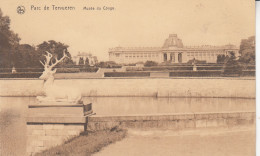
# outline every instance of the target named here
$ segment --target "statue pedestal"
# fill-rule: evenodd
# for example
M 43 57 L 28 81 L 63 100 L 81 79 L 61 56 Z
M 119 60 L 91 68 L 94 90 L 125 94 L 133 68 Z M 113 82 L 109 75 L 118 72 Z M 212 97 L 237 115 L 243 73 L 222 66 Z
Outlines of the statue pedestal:
M 93 112 L 92 109 L 92 104 L 77 104 L 77 105 L 64 102 L 42 102 L 39 104 L 33 105 L 29 105 L 28 108 L 28 116 L 36 117 L 37 116 L 63 116 L 61 115 L 68 116 L 83 116 L 91 114 Z
M 79 104 L 75 105 L 68 102 L 54 102 L 41 102 L 37 104 L 28 106 L 27 129 L 27 155 L 33 155 L 44 150 L 52 147 L 61 144 L 72 137 L 79 135 L 82 132 L 86 130 L 87 116 L 92 114 L 92 104 Z

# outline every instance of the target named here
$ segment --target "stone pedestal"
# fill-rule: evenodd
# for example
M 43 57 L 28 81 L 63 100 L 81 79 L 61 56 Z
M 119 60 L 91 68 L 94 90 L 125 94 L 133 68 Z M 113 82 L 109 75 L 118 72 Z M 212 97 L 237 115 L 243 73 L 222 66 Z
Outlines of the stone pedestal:
M 193 71 L 197 71 L 197 66 L 195 65 L 193 65 Z
M 87 115 L 92 114 L 92 104 L 83 105 L 85 104 L 74 105 L 63 103 L 59 103 L 54 102 L 47 104 L 48 103 L 43 103 L 35 105 L 28 105 L 27 130 L 27 155 L 33 155 L 44 150 L 60 144 L 73 137 L 78 135 L 86 129 L 87 119 Z

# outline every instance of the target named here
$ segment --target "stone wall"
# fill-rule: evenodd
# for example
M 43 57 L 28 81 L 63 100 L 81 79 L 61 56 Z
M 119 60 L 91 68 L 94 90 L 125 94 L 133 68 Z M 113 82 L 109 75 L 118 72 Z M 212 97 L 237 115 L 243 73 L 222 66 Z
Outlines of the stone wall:
M 59 145 L 71 138 L 80 134 L 80 132 L 84 131 L 84 125 L 76 124 L 36 124 L 30 123 L 32 124 L 27 124 L 27 149 L 26 151 L 27 155 L 34 155 L 34 154 L 42 151 L 57 145 Z
M 27 155 L 33 155 L 44 150 L 61 144 L 71 138 L 77 136 L 86 129 L 86 116 L 84 116 L 85 112 L 84 105 L 73 105 L 63 102 L 63 104 L 58 104 L 58 102 L 43 102 L 43 103 L 31 105 L 28 106 L 28 111 L 26 119 L 27 123 Z M 90 104 L 85 106 L 92 105 Z
M 59 79 L 55 80 L 55 84 L 64 88 L 64 90 L 69 90 L 72 88 L 79 88 L 81 91 L 83 96 L 146 96 L 169 97 L 232 97 L 255 98 L 255 78 L 92 78 L 87 79 Z M 42 94 L 43 81 L 38 79 L 0 79 L 0 96 L 36 96 Z
M 200 128 L 223 127 L 239 126 L 246 125 L 255 125 L 255 112 L 228 112 L 226 113 L 187 113 L 183 114 L 161 115 L 157 115 L 135 116 L 92 116 L 88 118 L 87 130 L 93 131 L 97 130 L 110 129 L 116 126 L 123 128 L 142 128 L 146 129 L 148 128 L 173 129 L 175 130 Z

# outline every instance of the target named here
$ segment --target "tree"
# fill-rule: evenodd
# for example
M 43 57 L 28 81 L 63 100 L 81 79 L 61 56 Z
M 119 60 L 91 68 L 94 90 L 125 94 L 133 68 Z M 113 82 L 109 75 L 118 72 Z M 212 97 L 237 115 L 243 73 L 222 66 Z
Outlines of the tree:
M 226 56 L 224 55 L 218 55 L 217 58 L 217 63 L 224 63 L 226 59 Z
M 255 36 L 252 36 L 247 39 L 242 39 L 241 41 L 239 53 L 241 54 L 241 56 L 239 60 L 240 62 L 248 64 L 255 64 Z
M 41 56 L 39 55 L 34 47 L 28 44 L 22 44 L 20 45 L 19 45 L 13 56 L 13 65 L 16 67 L 24 68 L 29 67 L 42 67 L 39 61 Z
M 19 44 L 20 39 L 17 34 L 10 30 L 10 23 L 11 21 L 9 17 L 8 16 L 4 16 L 0 8 L 0 66 L 3 67 L 11 67 L 13 62 L 13 60 L 12 56 L 14 56 L 14 53 L 17 48 Z
M 73 62 L 71 58 L 71 56 L 68 50 L 68 48 L 69 46 L 63 43 L 54 41 L 55 40 L 50 40 L 47 42 L 45 41 L 37 46 L 38 48 L 38 50 L 37 50 L 39 54 L 46 54 L 45 53 L 46 51 L 50 52 L 53 56 L 52 61 L 55 61 L 55 58 L 59 59 L 62 58 L 64 51 L 65 53 L 68 57 L 62 62 L 57 66 L 61 66 L 65 64 L 73 64 Z M 41 60 L 44 59 L 43 55 L 42 55 Z
M 235 75 L 233 74 L 238 75 L 236 74 L 240 75 L 242 71 L 242 68 L 238 61 L 238 59 L 237 61 L 235 55 L 232 51 L 229 56 L 226 56 L 224 63 L 223 70 L 223 74 L 228 75 Z
M 30 67 L 42 67 L 39 62 L 41 60 L 45 59 L 43 55 L 47 53 L 44 51 L 47 51 L 53 54 L 54 58 L 53 59 L 52 61 L 55 61 L 54 57 L 59 59 L 63 56 L 63 52 L 66 51 L 65 52 L 68 57 L 69 58 L 64 59 L 64 62 L 59 65 L 69 64 L 73 64 L 70 53 L 68 51 L 68 46 L 62 43 L 51 40 L 38 45 L 36 50 L 36 48 L 35 47 L 28 44 L 19 44 L 20 39 L 18 35 L 11 30 L 10 29 L 10 19 L 8 16 L 4 16 L 0 8 L 0 66 L 3 67 L 7 68 L 11 68 L 12 66 L 25 68 Z
M 89 61 L 88 57 L 86 57 L 85 64 L 87 67 L 89 65 Z
M 83 57 L 80 57 L 79 61 L 79 65 L 84 65 L 84 61 Z

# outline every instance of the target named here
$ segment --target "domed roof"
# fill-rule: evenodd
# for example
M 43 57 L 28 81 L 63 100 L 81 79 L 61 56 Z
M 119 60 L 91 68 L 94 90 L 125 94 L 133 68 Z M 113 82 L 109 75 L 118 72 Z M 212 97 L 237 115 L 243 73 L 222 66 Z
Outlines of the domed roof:
M 170 34 L 168 38 L 166 39 L 164 43 L 163 48 L 175 47 L 179 48 L 183 48 L 183 45 L 182 40 L 177 37 L 177 34 Z

